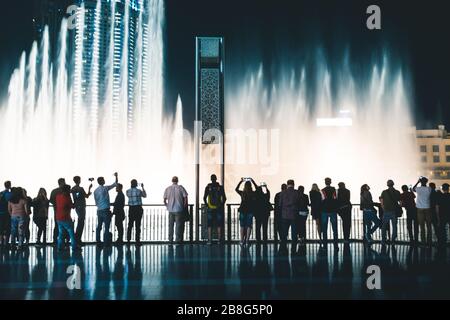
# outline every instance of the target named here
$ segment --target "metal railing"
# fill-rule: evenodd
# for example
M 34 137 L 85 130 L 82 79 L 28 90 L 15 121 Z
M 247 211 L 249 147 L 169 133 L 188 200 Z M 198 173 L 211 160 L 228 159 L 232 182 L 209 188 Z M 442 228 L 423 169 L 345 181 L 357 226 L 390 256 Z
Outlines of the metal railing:
M 232 241 L 239 240 L 240 234 L 238 204 L 227 204 L 225 216 L 225 235 L 227 236 L 227 240 Z M 359 204 L 353 204 L 352 210 L 350 240 L 364 240 L 363 212 L 359 208 Z M 402 217 L 398 218 L 397 231 L 397 241 L 402 242 L 408 242 L 410 241 L 408 233 L 406 214 L 405 212 Z M 306 223 L 306 240 L 319 241 L 320 239 L 316 227 L 316 223 L 312 218 L 311 214 L 309 214 Z M 268 240 L 277 240 L 278 236 L 275 231 L 274 216 L 272 211 L 269 218 L 268 231 Z M 338 216 L 338 236 L 340 240 L 344 239 L 341 220 Z M 382 236 L 380 228 L 372 236 L 374 241 L 381 241 Z M 333 236 L 331 223 L 328 223 L 328 239 L 333 239 Z M 253 231 L 249 240 L 255 240 L 256 232 Z M 437 241 L 433 226 L 433 242 Z M 450 240 L 449 233 L 450 230 L 447 230 L 447 239 Z
M 141 242 L 163 242 L 168 241 L 169 225 L 169 215 L 164 205 L 157 204 L 155 205 L 143 205 L 144 212 L 141 225 Z M 194 205 L 189 205 L 190 219 L 185 225 L 184 240 L 191 242 L 199 242 L 207 239 L 207 223 L 205 206 L 202 206 L 197 212 Z M 228 242 L 238 241 L 240 237 L 239 212 L 238 211 L 239 204 L 226 204 L 225 210 L 223 232 L 224 239 Z M 96 241 L 96 234 L 97 220 L 96 207 L 92 205 L 88 205 L 86 209 L 86 215 L 85 224 L 82 241 L 86 243 L 92 243 Z M 352 211 L 352 220 L 350 240 L 363 240 L 363 215 L 359 208 L 359 205 L 354 204 Z M 409 241 L 406 219 L 406 213 L 398 219 L 398 241 Z M 315 222 L 309 214 L 306 224 L 307 234 L 307 240 L 318 241 L 319 239 Z M 47 225 L 47 233 L 46 238 L 47 242 L 53 242 L 53 233 L 55 224 L 53 211 L 50 207 Z M 269 218 L 268 231 L 268 240 L 272 241 L 276 241 L 278 236 L 275 231 L 274 222 L 274 216 L 272 212 Z M 37 236 L 37 227 L 33 222 L 31 216 L 30 227 L 30 243 L 35 243 Z M 113 215 L 110 230 L 114 239 L 118 238 Z M 125 207 L 126 219 L 123 221 L 125 237 L 128 225 L 128 207 Z M 338 229 L 339 239 L 343 239 L 342 223 L 338 217 Z M 381 240 L 381 231 L 377 230 L 373 236 L 374 241 Z M 74 209 L 71 214 L 76 226 L 77 223 L 77 216 Z M 332 228 L 329 222 L 328 238 L 332 240 Z M 251 240 L 255 240 L 255 232 L 253 231 L 251 236 Z M 135 230 L 133 227 L 132 236 L 133 241 L 135 238 Z M 435 235 L 433 231 L 433 241 L 436 241 Z
M 165 205 L 143 205 L 143 214 L 141 226 L 141 242 L 159 242 L 168 241 L 169 223 L 169 215 Z M 82 241 L 86 243 L 92 243 L 96 241 L 97 213 L 97 207 L 89 204 L 86 208 L 86 214 L 85 223 Z M 190 220 L 185 223 L 184 241 L 194 241 L 194 228 L 193 226 L 195 218 L 194 211 L 194 205 L 189 205 Z M 53 208 L 50 208 L 47 224 L 47 229 L 46 242 L 53 242 L 53 236 L 55 224 Z M 31 216 L 30 227 L 30 243 L 36 242 L 38 228 L 33 222 Z M 128 205 L 125 208 L 125 220 L 123 221 L 124 229 L 124 237 L 126 238 L 128 223 Z M 117 231 L 115 227 L 115 217 L 113 214 L 110 230 L 113 236 L 114 241 L 117 237 Z M 78 219 L 74 209 L 71 214 L 76 227 Z M 132 240 L 135 240 L 135 228 L 133 228 L 132 235 Z M 102 236 L 103 238 L 103 229 Z

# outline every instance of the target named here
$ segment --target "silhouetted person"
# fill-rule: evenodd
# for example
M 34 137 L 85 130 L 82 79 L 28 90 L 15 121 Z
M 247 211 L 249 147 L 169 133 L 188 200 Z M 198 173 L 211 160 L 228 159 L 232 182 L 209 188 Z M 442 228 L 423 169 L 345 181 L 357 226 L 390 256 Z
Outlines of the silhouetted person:
M 283 231 L 282 226 L 282 220 L 280 202 L 280 197 L 282 192 L 287 189 L 287 184 L 282 184 L 281 187 L 281 191 L 276 194 L 274 198 L 274 230 L 279 240 L 280 238 L 281 240 Z
M 373 242 L 372 241 L 372 236 L 375 231 L 382 226 L 382 222 L 377 216 L 375 205 L 373 201 L 372 196 L 370 192 L 370 188 L 367 184 L 361 185 L 360 202 L 360 208 L 363 212 L 363 220 L 364 240 L 369 243 Z
M 234 190 L 241 196 L 241 201 L 239 209 L 240 232 L 241 238 L 241 246 L 245 246 L 249 244 L 249 240 L 251 235 L 255 206 L 256 197 L 255 192 L 252 188 L 252 183 L 256 190 L 257 186 L 253 179 L 245 179 L 243 177 Z M 242 191 L 240 189 L 241 183 L 244 183 L 244 187 Z
M 180 245 L 183 241 L 185 220 L 185 216 L 184 214 L 188 207 L 188 194 L 183 186 L 178 185 L 178 177 L 174 176 L 172 179 L 172 185 L 166 188 L 163 198 L 164 198 L 164 203 L 169 213 L 169 242 L 173 244 L 174 227 L 175 225 L 176 229 L 175 233 L 176 235 L 176 243 Z
M 439 236 L 439 230 L 437 213 L 438 209 L 438 204 L 442 195 L 441 191 L 436 189 L 436 184 L 434 183 L 429 183 L 429 187 L 431 188 L 430 201 L 430 209 L 432 218 L 432 227 L 437 239 Z
M 105 179 L 102 177 L 98 177 L 97 181 L 99 185 L 94 192 L 94 197 L 97 208 L 97 214 L 98 222 L 96 230 L 96 239 L 97 245 L 101 245 L 101 232 L 104 225 L 104 232 L 103 241 L 105 245 L 110 245 L 112 240 L 110 237 L 110 226 L 111 222 L 112 214 L 110 210 L 110 202 L 109 191 L 117 186 L 118 180 L 118 174 L 114 173 L 115 178 L 115 182 L 111 185 L 105 186 Z
M 304 186 L 300 186 L 298 187 L 299 197 L 299 206 L 298 227 L 298 231 L 300 242 L 302 245 L 306 244 L 306 222 L 308 217 L 309 211 L 308 206 L 310 205 L 309 198 L 304 192 Z
M 212 244 L 212 235 L 213 227 L 217 228 L 217 234 L 219 242 L 223 242 L 222 228 L 224 221 L 224 207 L 226 200 L 226 196 L 223 188 L 217 181 L 217 177 L 214 173 L 211 176 L 211 182 L 205 187 L 203 199 L 207 209 L 208 236 L 208 244 Z
M 255 209 L 256 241 L 259 242 L 263 241 L 267 243 L 268 237 L 268 223 L 270 215 L 270 211 L 272 210 L 272 206 L 270 202 L 270 192 L 266 185 L 257 186 L 255 196 L 256 196 Z
M 334 246 L 335 250 L 339 250 L 338 245 L 338 238 L 337 215 L 337 200 L 336 189 L 331 186 L 331 179 L 326 177 L 325 182 L 326 187 L 322 189 L 322 212 L 321 219 L 322 225 L 323 243 L 325 244 L 325 248 L 327 248 L 328 236 L 328 219 L 330 219 L 332 227 L 334 238 Z
M 309 193 L 311 209 L 311 215 L 313 219 L 315 222 L 317 231 L 319 238 L 320 241 L 322 241 L 321 223 L 322 203 L 322 195 L 320 190 L 317 184 L 315 182 L 312 186 L 311 190 Z
M 392 234 L 390 238 L 392 243 L 396 242 L 397 234 L 398 210 L 402 210 L 400 204 L 400 192 L 394 188 L 394 183 L 392 180 L 388 180 L 387 183 L 388 189 L 384 190 L 381 195 L 380 203 L 383 210 L 382 233 L 382 244 L 386 243 L 386 230 L 390 222 L 392 225 Z
M 124 225 L 123 225 L 125 218 L 125 213 L 124 209 L 125 205 L 125 196 L 123 192 L 123 185 L 119 183 L 118 183 L 116 187 L 116 190 L 117 194 L 114 203 L 110 204 L 113 206 L 113 214 L 115 217 L 115 224 L 118 233 L 117 244 L 122 244 L 123 242 L 124 230 Z
M 300 197 L 299 193 L 295 188 L 295 183 L 292 179 L 287 181 L 287 190 L 283 191 L 280 197 L 280 205 L 282 212 L 283 234 L 282 240 L 282 244 L 285 245 L 286 244 L 289 231 L 290 228 L 291 232 L 291 237 L 293 248 L 296 244 L 298 239 L 298 218 L 300 207 Z
M 131 187 L 126 193 L 129 201 L 128 203 L 129 207 L 127 237 L 127 242 L 130 243 L 132 234 L 133 225 L 135 225 L 135 238 L 136 244 L 140 244 L 141 224 L 142 219 L 143 215 L 142 198 L 146 198 L 147 194 L 144 188 L 144 184 L 141 183 L 142 190 L 138 189 L 138 183 L 136 179 L 132 179 L 131 182 Z
M 29 214 L 27 202 L 24 196 L 23 189 L 21 188 L 12 188 L 12 195 L 10 200 L 8 203 L 8 211 L 11 217 L 11 244 L 14 249 L 16 243 L 16 239 L 18 239 L 18 248 L 20 251 L 23 247 L 24 235 L 24 226 L 26 218 Z
M 0 245 L 3 246 L 8 244 L 11 228 L 11 218 L 8 211 L 8 203 L 11 199 L 12 195 L 11 190 L 11 182 L 7 180 L 4 184 L 5 189 L 0 193 Z
M 407 185 L 403 185 L 402 190 L 403 192 L 400 197 L 402 207 L 404 207 L 406 211 L 407 221 L 407 227 L 410 243 L 413 245 L 417 243 L 418 239 L 418 231 L 417 214 L 417 210 L 415 200 L 416 197 L 414 193 L 409 190 Z
M 342 222 L 342 227 L 344 238 L 344 242 L 349 244 L 351 229 L 351 216 L 352 212 L 351 195 L 350 190 L 346 189 L 345 183 L 341 182 L 338 185 L 337 195 L 337 199 L 339 210 L 338 208 L 338 213 L 341 218 Z
M 58 229 L 59 231 L 56 221 L 56 209 L 57 211 L 56 204 L 56 195 L 60 193 L 62 191 L 62 187 L 66 185 L 65 180 L 64 178 L 59 178 L 58 181 L 58 187 L 52 190 L 50 194 L 50 202 L 53 206 L 54 218 L 54 222 L 53 239 L 53 243 L 56 247 L 57 243 L 58 235 Z
M 382 205 L 381 207 L 382 198 L 380 195 L 379 199 L 379 203 L 374 204 L 377 206 L 378 210 L 378 216 L 382 223 L 383 220 L 384 214 L 384 212 Z M 390 230 L 391 230 L 390 224 L 387 224 L 386 229 L 385 228 L 384 233 L 383 231 L 381 232 L 386 234 L 387 240 L 389 241 L 392 239 L 390 238 L 391 234 Z
M 30 223 L 31 219 L 30 217 L 32 213 L 32 198 L 27 195 L 27 193 L 26 189 L 22 189 L 24 198 L 26 201 L 28 212 L 29 213 L 25 216 L 24 227 L 23 225 L 24 231 L 24 243 L 28 245 L 30 240 L 30 234 L 31 236 L 30 229 Z
M 64 185 L 61 190 L 56 196 L 55 200 L 57 205 L 56 216 L 56 222 L 58 226 L 59 230 L 58 237 L 58 245 L 57 247 L 58 251 L 63 250 L 63 245 L 64 230 L 69 235 L 72 249 L 74 251 L 78 250 L 77 243 L 75 236 L 74 229 L 74 225 L 70 214 L 71 210 L 74 206 L 72 200 L 70 196 L 70 185 Z
M 44 188 L 40 188 L 37 196 L 33 200 L 32 204 L 33 208 L 33 221 L 36 225 L 38 229 L 37 235 L 37 239 L 36 244 L 42 244 L 40 243 L 46 244 L 47 234 L 47 223 L 48 217 L 49 201 L 47 197 L 47 193 Z M 40 241 L 42 237 L 42 242 Z
M 71 192 L 75 208 L 75 211 L 77 215 L 77 224 L 75 234 L 78 244 L 81 245 L 82 243 L 82 236 L 84 228 L 85 223 L 86 211 L 86 200 L 91 194 L 91 190 L 93 186 L 92 183 L 89 186 L 87 194 L 82 186 L 80 186 L 81 180 L 80 176 L 75 176 L 73 179 L 75 186 L 72 187 Z
M 425 177 L 421 177 L 414 186 L 413 190 L 417 195 L 416 205 L 417 209 L 417 218 L 419 226 L 420 232 L 420 238 L 422 245 L 431 245 L 432 237 L 432 213 L 430 209 L 431 208 L 430 197 L 432 190 L 428 185 L 427 187 L 428 179 Z
M 450 198 L 449 187 L 450 187 L 448 183 L 444 183 L 442 186 L 443 193 L 441 195 L 439 199 L 437 212 L 438 224 L 439 228 L 438 241 L 439 246 L 442 247 L 447 243 L 447 228 L 450 224 Z

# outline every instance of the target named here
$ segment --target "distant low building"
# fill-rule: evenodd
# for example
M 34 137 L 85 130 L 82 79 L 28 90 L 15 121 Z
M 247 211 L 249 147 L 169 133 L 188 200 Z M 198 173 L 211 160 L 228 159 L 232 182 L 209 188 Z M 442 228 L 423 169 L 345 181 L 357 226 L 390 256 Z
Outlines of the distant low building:
M 439 125 L 437 129 L 416 130 L 416 135 L 418 148 L 422 170 L 421 174 L 428 177 L 432 181 L 436 183 L 438 187 L 444 183 L 450 183 L 450 134 L 446 129 L 444 125 Z

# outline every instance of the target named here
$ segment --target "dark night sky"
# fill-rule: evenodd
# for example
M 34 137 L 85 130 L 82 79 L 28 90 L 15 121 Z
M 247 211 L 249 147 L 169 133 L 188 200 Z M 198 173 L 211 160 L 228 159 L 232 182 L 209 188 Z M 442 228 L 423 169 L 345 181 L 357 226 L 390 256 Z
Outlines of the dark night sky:
M 270 71 L 276 66 L 274 60 L 282 52 L 284 57 L 294 56 L 306 44 L 317 43 L 324 47 L 327 60 L 332 61 L 338 59 L 344 46 L 350 50 L 354 69 L 367 64 L 382 48 L 389 47 L 394 58 L 406 68 L 412 77 L 412 89 L 418 127 L 434 127 L 441 122 L 450 127 L 450 41 L 446 1 L 431 0 L 418 2 L 405 0 L 373 1 L 275 0 L 166 0 L 166 102 L 175 106 L 176 95 L 180 92 L 186 110 L 192 109 L 194 102 L 194 35 L 223 35 L 226 40 L 227 74 L 238 72 L 240 66 L 251 63 L 256 50 L 259 58 Z M 7 89 L 7 78 L 17 61 L 22 50 L 29 50 L 32 39 L 32 0 L 14 0 L 3 4 L 0 16 L 0 88 L 2 95 Z M 378 4 L 382 11 L 382 31 L 370 31 L 365 28 L 366 9 L 369 4 Z

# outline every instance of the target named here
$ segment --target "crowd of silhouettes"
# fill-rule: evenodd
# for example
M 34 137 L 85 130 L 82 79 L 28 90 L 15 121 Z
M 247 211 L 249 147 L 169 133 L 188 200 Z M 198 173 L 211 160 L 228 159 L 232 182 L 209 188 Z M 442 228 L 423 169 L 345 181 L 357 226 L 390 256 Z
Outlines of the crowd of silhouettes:
M 134 244 L 141 245 L 141 228 L 144 212 L 142 199 L 148 196 L 143 184 L 132 178 L 128 191 L 124 192 L 116 172 L 114 183 L 107 185 L 103 176 L 97 178 L 98 187 L 92 192 L 94 178 L 89 178 L 90 183 L 86 191 L 81 185 L 81 177 L 75 175 L 72 188 L 62 177 L 58 181 L 58 187 L 52 190 L 49 198 L 45 189 L 41 187 L 33 200 L 22 187 L 12 187 L 10 180 L 4 183 L 5 188 L 0 194 L 0 246 L 19 250 L 30 243 L 30 217 L 37 228 L 35 244 L 44 245 L 47 241 L 49 207 L 53 207 L 54 220 L 53 243 L 60 252 L 71 247 L 74 252 L 81 249 L 86 216 L 86 200 L 93 194 L 97 210 L 96 245 L 101 246 L 111 246 L 114 240 L 110 229 L 113 215 L 117 232 L 116 244 L 131 243 L 134 229 Z M 273 210 L 275 239 L 286 245 L 289 237 L 293 244 L 307 244 L 307 219 L 312 216 L 322 248 L 326 249 L 329 241 L 328 232 L 329 222 L 333 235 L 332 241 L 335 250 L 339 250 L 339 240 L 349 243 L 351 238 L 353 205 L 351 201 L 351 193 L 343 182 L 338 183 L 338 188 L 333 187 L 331 178 L 324 178 L 325 185 L 321 190 L 315 182 L 308 193 L 303 185 L 296 188 L 292 179 L 281 185 L 281 191 L 275 194 L 272 206 L 270 188 L 264 183 L 258 184 L 251 178 L 242 178 L 235 189 L 241 200 L 239 206 L 240 244 L 247 247 L 254 228 L 256 243 L 267 242 L 270 217 Z M 369 185 L 361 185 L 359 207 L 363 217 L 363 241 L 370 245 L 373 241 L 373 234 L 381 228 L 381 244 L 395 244 L 397 240 L 398 218 L 405 213 L 409 239 L 412 245 L 432 246 L 433 233 L 440 248 L 447 243 L 447 230 L 450 219 L 450 201 L 449 184 L 444 183 L 440 191 L 425 177 L 420 177 L 414 186 L 403 185 L 400 191 L 395 189 L 393 180 L 387 180 L 387 187 L 378 198 L 379 202 L 373 200 Z M 185 188 L 178 184 L 178 177 L 173 177 L 171 185 L 165 189 L 163 197 L 169 216 L 169 243 L 183 244 L 185 223 L 192 220 L 191 213 L 188 208 L 188 194 Z M 226 197 L 224 187 L 218 183 L 217 175 L 213 174 L 205 189 L 203 198 L 208 232 L 208 244 L 212 244 L 215 236 L 222 245 L 224 241 L 224 222 Z M 343 239 L 339 239 L 338 228 L 339 216 L 342 224 Z M 109 192 L 113 189 L 117 190 L 115 200 L 111 203 Z M 128 226 L 124 226 L 128 204 Z M 77 217 L 76 224 L 71 215 L 73 209 Z

